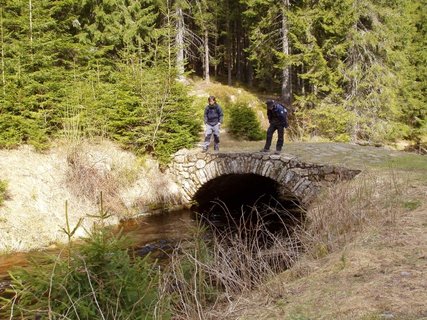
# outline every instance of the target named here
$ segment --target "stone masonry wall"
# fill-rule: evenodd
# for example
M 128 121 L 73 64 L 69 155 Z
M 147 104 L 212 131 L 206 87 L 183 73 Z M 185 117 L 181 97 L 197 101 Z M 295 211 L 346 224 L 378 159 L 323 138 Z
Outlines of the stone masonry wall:
M 278 183 L 281 187 L 280 194 L 285 196 L 290 194 L 300 200 L 301 204 L 308 205 L 317 195 L 319 191 L 323 186 L 332 184 L 339 181 L 351 179 L 361 171 L 342 167 L 302 162 L 295 157 L 283 154 L 282 155 L 266 154 L 257 152 L 253 153 L 202 153 L 183 149 L 176 153 L 169 168 L 170 173 L 174 176 L 177 183 L 181 188 L 184 203 L 190 203 L 197 190 L 204 184 L 209 181 L 220 176 L 230 174 L 255 174 L 270 178 Z

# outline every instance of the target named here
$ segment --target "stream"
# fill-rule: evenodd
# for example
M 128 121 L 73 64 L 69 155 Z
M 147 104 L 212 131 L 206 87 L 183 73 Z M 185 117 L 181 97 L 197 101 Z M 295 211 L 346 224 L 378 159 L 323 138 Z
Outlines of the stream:
M 190 210 L 182 210 L 173 212 L 149 215 L 123 222 L 119 227 L 123 227 L 123 233 L 132 239 L 133 248 L 138 255 L 144 255 L 150 252 L 167 250 L 180 240 L 185 238 L 188 234 L 188 230 L 196 225 L 195 214 Z M 47 253 L 55 254 L 59 249 L 48 249 L 44 251 L 28 253 L 26 252 L 18 252 L 2 255 L 0 255 L 0 295 L 8 284 L 8 271 L 18 266 L 24 266 L 28 264 L 28 259 L 32 256 Z
M 131 241 L 131 249 L 137 255 L 143 256 L 150 253 L 157 259 L 166 261 L 170 252 L 175 248 L 179 241 L 191 236 L 198 224 L 196 211 L 204 213 L 199 217 L 216 231 L 234 232 L 239 229 L 240 235 L 244 232 L 246 236 L 267 239 L 262 245 L 269 245 L 270 241 L 258 228 L 262 225 L 270 234 L 285 234 L 288 229 L 296 225 L 300 225 L 306 213 L 296 198 L 291 197 L 279 199 L 278 186 L 274 181 L 254 175 L 228 175 L 219 179 L 215 179 L 199 190 L 195 197 L 199 205 L 191 210 L 174 211 L 148 215 L 122 222 L 117 229 L 121 229 L 124 235 L 129 236 Z M 18 266 L 24 266 L 28 264 L 31 257 L 37 260 L 48 253 L 54 255 L 60 252 L 61 248 L 49 248 L 49 249 L 28 253 L 15 253 L 0 255 L 0 297 L 4 292 L 5 288 L 9 285 L 9 271 Z

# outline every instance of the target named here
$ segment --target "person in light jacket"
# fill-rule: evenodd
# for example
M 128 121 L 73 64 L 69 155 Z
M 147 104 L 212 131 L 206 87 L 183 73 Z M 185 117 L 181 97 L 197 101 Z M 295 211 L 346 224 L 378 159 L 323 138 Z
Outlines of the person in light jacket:
M 208 104 L 205 108 L 204 114 L 205 132 L 205 138 L 203 146 L 203 152 L 207 152 L 209 147 L 212 135 L 213 135 L 214 139 L 214 151 L 219 151 L 220 135 L 220 128 L 223 121 L 223 113 L 222 109 L 219 104 L 217 104 L 215 96 L 209 96 L 208 100 Z

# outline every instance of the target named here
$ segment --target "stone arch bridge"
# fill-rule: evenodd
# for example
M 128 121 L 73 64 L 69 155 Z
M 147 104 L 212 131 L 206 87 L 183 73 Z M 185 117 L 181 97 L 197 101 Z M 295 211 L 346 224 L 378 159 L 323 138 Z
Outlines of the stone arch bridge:
M 250 153 L 241 152 L 235 153 L 202 153 L 183 149 L 177 152 L 174 156 L 168 171 L 174 176 L 176 182 L 180 188 L 184 205 L 191 205 L 191 203 L 206 200 L 206 193 L 213 190 L 228 189 L 226 194 L 248 189 L 250 184 L 253 188 L 264 188 L 272 185 L 280 199 L 296 200 L 300 205 L 307 207 L 316 197 L 322 188 L 342 180 L 349 180 L 356 176 L 361 171 L 327 164 L 319 164 L 303 162 L 288 154 L 275 155 L 256 152 Z

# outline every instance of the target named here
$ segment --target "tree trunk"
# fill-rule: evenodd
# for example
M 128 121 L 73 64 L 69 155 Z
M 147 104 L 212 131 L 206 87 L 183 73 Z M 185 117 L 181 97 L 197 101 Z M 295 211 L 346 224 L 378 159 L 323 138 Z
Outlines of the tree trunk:
M 301 93 L 304 97 L 306 92 L 305 88 L 306 84 L 306 83 L 304 79 L 303 78 L 299 78 L 301 82 L 300 86 L 301 88 Z M 301 66 L 301 74 L 304 74 L 305 72 L 305 68 L 303 63 Z
M 204 33 L 204 51 L 205 55 L 204 72 L 204 77 L 206 82 L 208 83 L 210 82 L 210 78 L 209 59 L 209 36 L 207 28 Z
M 230 11 L 230 0 L 227 1 L 226 20 L 226 46 L 227 54 L 226 52 L 227 58 L 227 84 L 231 86 L 232 84 L 232 69 L 233 65 L 232 56 L 232 41 Z
M 288 31 L 289 31 L 288 27 L 288 23 L 287 19 L 286 12 L 289 8 L 289 0 L 283 0 L 282 15 L 282 28 L 281 32 L 282 34 L 282 51 L 285 55 L 289 55 L 290 51 L 289 44 Z M 290 106 L 291 102 L 291 87 L 290 74 L 290 70 L 289 66 L 284 66 L 282 73 L 282 86 L 281 93 L 282 99 L 286 105 Z
M 248 86 L 252 88 L 253 87 L 254 73 L 253 66 L 251 61 L 248 62 L 247 71 L 247 80 Z
M 214 56 L 215 60 L 214 66 L 214 76 L 217 77 L 218 75 L 218 61 L 216 61 L 217 60 L 218 52 L 218 34 L 216 31 L 215 35 L 214 50 Z
M 236 51 L 236 64 L 235 62 L 236 68 L 236 79 L 239 81 L 243 80 L 242 79 L 242 56 L 241 29 L 241 25 L 240 21 L 236 21 L 235 24 L 235 35 L 236 41 L 235 39 Z
M 167 0 L 167 11 L 166 15 L 167 25 L 167 41 L 168 61 L 167 59 L 168 65 L 169 73 L 172 67 L 172 37 L 171 16 L 170 5 L 169 0 Z M 139 63 L 143 61 L 142 60 L 141 41 L 138 41 L 138 47 L 139 59 L 138 68 L 141 64 Z
M 184 78 L 184 71 L 185 73 L 184 66 L 184 19 L 183 15 L 182 8 L 177 8 L 176 11 L 176 27 L 177 31 L 176 36 L 176 45 L 177 49 L 176 62 L 177 71 L 179 80 L 183 80 Z

